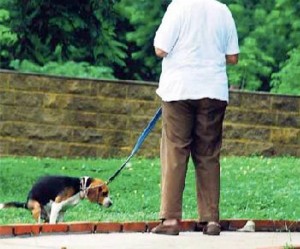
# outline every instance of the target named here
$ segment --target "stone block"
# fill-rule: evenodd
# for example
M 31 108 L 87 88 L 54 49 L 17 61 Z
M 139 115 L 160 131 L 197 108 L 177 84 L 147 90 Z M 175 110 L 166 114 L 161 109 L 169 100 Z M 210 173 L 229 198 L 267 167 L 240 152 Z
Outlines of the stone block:
M 146 127 L 150 121 L 150 119 L 149 117 L 141 116 L 131 116 L 131 117 L 128 121 L 126 128 L 129 130 L 134 131 L 140 131 L 142 132 Z
M 247 109 L 240 109 L 228 108 L 225 115 L 225 122 L 227 122 L 239 124 L 256 125 L 275 126 L 276 126 L 277 121 L 277 117 L 276 113 L 263 112 L 251 110 L 253 111 L 251 111 Z
M 279 127 L 288 127 L 299 128 L 300 126 L 300 117 L 299 113 L 297 114 L 279 114 L 278 116 L 276 125 Z
M 59 94 L 66 93 L 68 92 L 67 87 L 66 80 L 69 78 L 63 77 L 58 77 L 54 76 L 48 77 L 43 76 L 45 77 L 40 77 L 38 80 L 40 86 L 39 90 L 44 93 L 55 93 Z
M 90 128 L 88 129 L 76 128 L 78 129 L 74 129 L 72 137 L 72 142 L 81 143 L 93 144 L 98 145 L 96 144 L 100 145 L 105 143 L 104 139 L 105 135 L 105 131 L 98 130 Z
M 196 230 L 196 221 L 190 220 L 183 220 L 185 221 L 181 221 L 180 226 L 182 232 L 191 232 Z
M 31 235 L 31 226 L 29 225 L 18 225 L 14 227 L 14 235 L 18 236 L 23 235 Z
M 76 145 L 71 144 L 69 147 L 68 154 L 66 154 L 70 157 L 83 157 L 81 158 L 88 157 L 93 157 L 93 158 L 97 157 L 97 148 L 96 146 L 92 146 Z
M 111 158 L 117 158 L 129 156 L 130 152 L 132 151 L 132 147 L 115 147 L 107 146 L 105 149 L 105 151 L 103 148 L 99 149 L 99 147 L 97 153 L 98 157 Z
M 38 92 L 40 89 L 40 85 L 42 81 L 48 81 L 47 79 L 39 76 L 33 75 L 22 74 L 16 73 L 12 73 L 10 78 L 9 87 L 10 89 L 19 90 L 23 90 L 29 92 L 34 92 L 32 91 Z
M 9 153 L 9 148 L 8 150 L 9 143 L 5 138 L 1 138 L 2 136 L 0 135 L 0 155 L 8 155 Z M 1 124 L 0 126 L 0 133 L 1 131 Z
M 22 135 L 24 131 L 24 127 L 23 127 L 18 124 L 14 125 L 13 122 L 5 121 L 0 123 L 0 136 L 3 137 L 17 137 Z
M 95 127 L 97 126 L 97 114 L 95 113 L 90 113 L 78 111 L 64 111 L 66 112 L 62 112 L 62 119 L 61 124 L 63 125 L 75 127 L 82 127 L 86 128 Z
M 235 220 L 231 220 L 229 221 L 229 225 L 228 230 L 231 231 L 237 231 L 235 230 L 239 229 L 243 228 L 247 221 L 248 220 L 242 219 L 237 219 Z
M 7 121 L 14 120 L 14 118 L 15 118 L 13 114 L 15 111 L 15 107 L 6 105 L 0 105 L 0 121 Z
M 41 225 L 37 224 L 18 224 L 20 225 L 15 225 L 14 230 L 14 234 L 15 236 L 30 235 L 39 235 L 41 230 Z
M 123 223 L 123 232 L 146 232 L 147 230 L 147 228 L 146 223 L 142 222 L 130 222 L 126 223 Z
M 74 96 L 73 96 L 69 98 L 68 104 L 66 108 L 72 110 L 90 112 L 96 112 L 100 109 L 98 108 L 99 104 L 99 99 L 95 97 Z
M 22 122 L 18 123 L 10 122 L 3 122 L 3 124 L 0 124 L 1 129 L 0 131 L 0 135 L 4 136 L 13 137 L 26 138 L 36 140 L 56 140 L 54 139 L 62 140 L 67 139 L 70 134 L 66 133 L 69 131 L 62 129 L 60 129 L 54 126 L 48 126 L 38 125 L 31 123 L 26 123 Z
M 300 101 L 298 97 L 288 96 L 290 97 L 284 96 L 272 96 L 272 110 L 284 112 L 294 112 L 299 113 L 300 111 Z
M 127 95 L 128 99 L 140 100 L 147 101 L 154 101 L 156 97 L 156 95 L 155 91 L 157 87 L 158 86 L 152 86 L 134 85 L 133 84 L 128 86 L 128 93 Z
M 43 225 L 41 229 L 41 233 L 67 233 L 68 231 L 68 225 L 66 224 L 43 224 Z
M 68 228 L 69 226 L 68 232 L 71 233 L 93 233 L 95 230 L 95 224 L 91 223 L 68 223 Z
M 39 144 L 39 148 L 37 152 L 38 154 L 39 152 L 38 156 L 47 157 L 53 157 L 53 158 L 57 157 L 61 158 L 62 157 L 67 157 L 67 156 L 69 152 L 69 147 L 67 143 L 62 142 L 58 142 L 52 141 L 54 142 L 49 142 L 37 143 Z
M 247 140 L 254 141 L 252 140 L 263 141 L 269 141 L 270 139 L 270 129 L 268 128 L 253 126 L 245 126 L 233 125 L 229 125 L 225 123 L 223 131 L 223 137 L 226 139 L 234 139 Z
M 151 232 L 151 230 L 155 227 L 160 224 L 160 221 L 149 221 L 151 222 L 147 222 L 146 226 L 147 224 L 147 232 Z
M 40 152 L 40 144 L 29 140 L 19 140 L 15 139 L 11 141 L 9 145 L 9 151 L 11 155 L 28 156 L 38 156 L 40 155 L 39 150 Z
M 15 93 L 13 92 L 8 91 L 4 90 L 0 90 L 0 108 L 4 108 L 6 107 L 1 105 L 14 105 L 15 103 Z
M 67 145 L 63 143 L 51 142 L 44 142 L 36 141 L 28 139 L 12 139 L 8 141 L 9 155 L 32 156 L 54 157 L 61 157 L 66 156 L 68 151 L 67 152 L 68 147 Z
M 151 117 L 153 117 L 159 107 L 159 106 L 157 103 L 153 102 L 137 101 L 133 101 L 135 102 L 130 102 L 130 110 L 132 115 L 139 116 L 148 117 L 150 122 Z
M 127 115 L 132 112 L 132 103 L 128 102 L 124 100 L 120 101 L 121 100 L 111 99 L 110 100 L 103 98 L 99 98 L 98 103 L 98 113 L 105 114 Z
M 39 138 L 44 141 L 52 141 L 69 142 L 71 139 L 72 134 L 72 130 L 66 127 L 61 127 L 45 125 L 45 126 L 40 125 L 35 127 L 37 132 L 29 137 L 30 138 L 36 137 Z M 42 135 L 38 137 L 38 134 L 42 134 Z
M 53 125 L 59 125 L 57 126 L 64 125 L 65 125 L 66 119 L 67 121 L 69 117 L 68 116 L 69 113 L 66 111 L 58 109 L 42 109 L 38 110 L 39 115 L 36 117 L 35 115 L 32 119 L 36 121 L 38 123 Z
M 104 143 L 109 146 L 113 147 L 117 147 L 134 146 L 130 144 L 130 141 L 132 141 L 130 138 L 130 131 L 104 131 Z
M 258 143 L 253 142 L 251 143 L 247 143 L 246 148 L 247 154 L 245 155 L 257 155 L 270 156 L 274 156 L 278 155 L 273 143 L 263 142 L 256 142 Z
M 66 79 L 65 78 L 64 83 L 66 86 L 65 91 L 67 94 L 78 95 L 92 96 L 96 96 L 96 92 L 93 92 L 91 87 L 92 83 L 90 80 L 84 79 Z
M 242 98 L 241 95 L 240 91 L 230 90 L 229 95 L 229 106 L 227 107 L 240 107 L 241 105 Z
M 11 76 L 13 75 L 6 73 L 1 73 L 0 71 L 0 89 L 7 89 L 9 88 L 9 84 L 11 81 Z
M 111 130 L 123 130 L 128 129 L 127 125 L 130 121 L 130 119 L 127 115 L 109 114 L 98 114 L 96 117 L 96 125 L 98 129 Z
M 95 234 L 96 233 L 112 233 L 116 232 L 115 233 L 123 231 L 122 230 L 122 225 L 118 223 L 100 223 L 96 224 Z
M 300 146 L 298 145 L 285 145 L 278 143 L 279 144 L 274 144 L 274 148 L 276 152 L 277 156 L 278 155 L 284 156 L 282 155 L 289 156 L 300 157 Z
M 15 94 L 15 103 L 20 106 L 31 107 L 38 107 L 36 106 L 42 107 L 43 102 L 44 94 L 40 93 L 29 93 L 21 92 L 23 93 L 18 92 L 16 93 Z
M 41 122 L 41 117 L 42 109 L 41 109 L 38 107 L 15 106 L 14 106 L 3 106 L 2 114 L 5 121 L 11 121 L 30 122 L 37 122 L 37 123 Z
M 299 145 L 300 143 L 300 129 L 289 129 L 282 128 L 280 129 L 272 129 L 271 132 L 271 141 L 275 143 L 286 144 L 290 144 L 290 145 L 294 144 L 295 145 Z
M 138 151 L 137 156 L 143 157 L 146 158 L 155 158 L 159 157 L 160 154 L 159 143 L 156 148 L 152 149 L 154 148 L 148 149 L 150 148 L 146 148 L 142 146 L 140 150 Z
M 68 95 L 61 95 L 50 93 L 46 93 L 48 94 L 44 94 L 43 102 L 43 106 L 44 108 L 61 109 L 67 109 L 70 104 L 72 97 Z
M 271 96 L 265 93 L 261 93 L 254 92 L 250 93 L 241 93 L 241 108 L 249 110 L 258 110 L 267 112 L 271 110 L 272 105 L 271 104 Z
M 9 236 L 13 236 L 14 235 L 13 232 L 13 228 L 15 228 L 11 225 L 3 225 L 1 226 L 0 227 L 0 238 L 3 237 Z
M 97 84 L 98 89 L 97 94 L 98 96 L 110 98 L 116 98 L 120 99 L 125 100 L 127 95 L 128 89 L 128 85 L 115 82 L 108 82 L 110 83 L 104 82 L 102 82 Z
M 222 147 L 221 149 L 222 155 L 226 156 L 231 155 L 239 156 L 246 155 L 251 155 L 252 151 L 248 151 L 247 145 L 245 142 L 232 140 L 230 139 L 223 139 Z

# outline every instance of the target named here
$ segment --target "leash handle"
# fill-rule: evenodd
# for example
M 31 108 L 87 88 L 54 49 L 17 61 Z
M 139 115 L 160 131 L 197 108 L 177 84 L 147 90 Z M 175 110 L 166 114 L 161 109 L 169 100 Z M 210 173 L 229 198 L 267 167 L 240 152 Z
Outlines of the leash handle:
M 136 153 L 140 148 L 145 139 L 155 126 L 157 122 L 161 116 L 162 112 L 162 108 L 160 107 L 157 111 L 140 136 L 137 140 L 137 141 L 131 153 L 124 163 L 121 166 L 108 180 L 106 183 L 107 183 L 107 185 L 113 181 L 119 174 L 130 160 Z

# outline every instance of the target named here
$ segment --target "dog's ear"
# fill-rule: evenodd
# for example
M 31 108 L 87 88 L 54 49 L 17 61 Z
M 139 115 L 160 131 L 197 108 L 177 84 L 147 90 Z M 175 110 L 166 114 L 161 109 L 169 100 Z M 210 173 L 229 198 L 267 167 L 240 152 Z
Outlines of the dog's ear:
M 87 185 L 89 186 L 87 194 L 87 198 L 92 202 L 96 202 L 101 204 L 102 202 L 101 194 L 102 192 L 102 187 L 103 181 L 96 179 L 90 178 L 90 183 Z
M 90 186 L 94 179 L 90 177 L 88 177 L 86 181 L 86 186 Z
M 90 188 L 89 190 L 88 188 L 87 197 L 91 202 L 97 202 L 97 200 L 99 193 L 99 188 Z
M 81 177 L 80 182 L 80 189 L 84 191 L 88 188 L 89 188 L 92 182 L 93 182 L 93 178 L 92 178 L 88 176 L 83 176 L 85 177 Z

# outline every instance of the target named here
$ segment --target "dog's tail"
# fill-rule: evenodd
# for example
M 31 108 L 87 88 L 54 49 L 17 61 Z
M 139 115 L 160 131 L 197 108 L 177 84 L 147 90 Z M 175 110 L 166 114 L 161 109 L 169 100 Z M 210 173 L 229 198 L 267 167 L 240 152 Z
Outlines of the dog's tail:
M 27 204 L 28 203 L 20 202 L 8 202 L 6 203 L 0 203 L 0 209 L 9 208 L 23 208 L 28 209 Z

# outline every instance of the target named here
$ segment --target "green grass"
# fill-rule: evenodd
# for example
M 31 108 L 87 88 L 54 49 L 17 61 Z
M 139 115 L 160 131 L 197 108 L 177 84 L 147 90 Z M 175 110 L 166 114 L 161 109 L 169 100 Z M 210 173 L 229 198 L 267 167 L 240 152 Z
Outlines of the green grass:
M 248 219 L 276 219 L 299 220 L 300 216 L 299 193 L 300 159 L 291 157 L 277 158 L 251 157 L 228 157 L 222 159 L 221 178 L 221 201 L 220 205 L 221 219 L 243 218 Z M 110 185 L 114 205 L 108 209 L 102 208 L 85 200 L 66 212 L 65 221 L 132 221 L 157 220 L 160 203 L 160 165 L 158 159 L 133 158 L 128 165 Z M 125 159 L 82 159 L 78 160 L 68 159 L 58 159 L 26 157 L 18 158 L 5 157 L 0 159 L 0 203 L 8 201 L 25 201 L 30 188 L 39 176 L 54 174 L 77 176 L 89 175 L 107 180 L 120 166 Z M 197 219 L 194 167 L 190 164 L 187 176 L 183 207 L 183 219 Z M 22 209 L 2 209 L 0 213 L 0 224 L 21 223 L 35 223 L 29 211 Z

